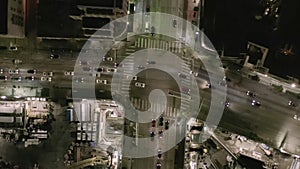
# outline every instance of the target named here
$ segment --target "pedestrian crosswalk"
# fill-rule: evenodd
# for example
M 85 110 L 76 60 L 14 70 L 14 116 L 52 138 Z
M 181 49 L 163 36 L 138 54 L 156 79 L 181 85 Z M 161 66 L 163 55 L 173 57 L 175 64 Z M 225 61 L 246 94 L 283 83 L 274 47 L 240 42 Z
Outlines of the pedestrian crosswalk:
M 175 118 L 177 117 L 180 111 L 179 109 L 174 107 L 170 105 L 163 105 L 159 103 L 153 103 L 151 104 L 146 100 L 139 98 L 134 97 L 130 97 L 130 101 L 135 108 L 135 109 L 143 111 L 145 111 L 147 110 L 156 114 L 159 113 L 161 113 L 165 116 L 163 117 Z
M 175 53 L 181 53 L 182 48 L 182 44 L 178 41 L 168 41 L 160 39 L 151 38 L 144 36 L 139 36 L 135 42 L 135 47 L 138 48 L 155 48 L 164 50 L 169 51 Z

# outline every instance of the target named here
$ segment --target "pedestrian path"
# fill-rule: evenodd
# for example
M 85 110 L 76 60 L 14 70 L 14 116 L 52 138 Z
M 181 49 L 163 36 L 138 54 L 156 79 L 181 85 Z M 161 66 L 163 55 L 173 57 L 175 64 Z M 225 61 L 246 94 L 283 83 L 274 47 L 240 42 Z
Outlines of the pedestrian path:
M 160 39 L 158 39 L 146 36 L 142 36 L 138 37 L 135 43 L 135 47 L 138 48 L 155 48 L 164 50 L 169 51 L 173 53 L 181 53 L 182 51 L 182 46 L 181 42 L 177 41 L 168 41 Z
M 164 117 L 175 118 L 177 117 L 177 114 L 181 111 L 177 108 L 173 108 L 175 107 L 168 105 L 166 106 L 159 103 L 154 103 L 150 104 L 148 100 L 143 99 L 134 97 L 130 97 L 130 100 L 133 106 L 137 109 L 143 111 L 145 111 L 149 109 L 150 112 L 161 113 L 163 112 Z

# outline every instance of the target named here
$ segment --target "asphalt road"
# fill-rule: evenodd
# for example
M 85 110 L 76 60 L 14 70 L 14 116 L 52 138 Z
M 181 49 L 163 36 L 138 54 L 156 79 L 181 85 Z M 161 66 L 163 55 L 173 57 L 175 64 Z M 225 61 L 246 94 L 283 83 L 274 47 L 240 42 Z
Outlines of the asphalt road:
M 229 70 L 226 75 L 233 80 L 232 82 L 228 82 L 228 98 L 230 102 L 229 111 L 225 111 L 219 126 L 241 134 L 247 135 L 251 132 L 255 133 L 260 137 L 272 143 L 276 146 L 280 146 L 286 133 L 287 137 L 283 146 L 287 150 L 294 153 L 299 153 L 299 145 L 300 143 L 298 133 L 300 125 L 299 126 L 299 121 L 293 119 L 293 115 L 297 113 L 300 107 L 291 107 L 287 105 L 288 100 L 293 98 L 284 94 L 278 93 L 270 88 L 257 83 L 257 82 L 244 78 L 239 78 L 241 76 Z M 63 71 L 70 71 L 73 69 L 75 62 L 75 56 L 78 54 L 70 53 L 62 54 L 60 59 L 52 60 L 49 58 L 50 52 L 48 51 L 29 52 L 8 53 L 1 53 L 1 61 L 0 68 L 4 68 L 4 74 L 10 76 L 8 73 L 8 69 L 19 67 L 22 78 L 23 77 L 32 75 L 27 73 L 27 69 L 36 69 L 37 73 L 34 75 L 39 79 L 44 71 L 48 72 L 53 70 L 54 74 L 52 82 L 44 82 L 36 81 L 34 85 L 41 86 L 47 86 L 52 85 L 66 87 L 70 87 L 71 76 L 65 76 Z M 165 91 L 169 88 L 177 90 L 175 83 L 167 76 L 154 71 L 155 72 L 148 72 L 148 75 L 145 83 L 153 88 L 160 88 Z M 145 99 L 151 88 L 142 89 L 134 87 L 132 87 L 132 96 L 136 97 L 140 97 Z M 262 105 L 259 107 L 250 106 L 251 98 L 244 93 L 249 89 L 258 95 L 254 98 L 260 101 Z M 16 84 L 21 85 L 31 85 L 33 84 L 26 81 L 16 82 L 9 81 L 5 82 L 1 81 L 1 86 L 12 85 Z M 202 96 L 206 100 L 205 104 L 209 104 L 210 95 L 210 91 L 206 89 L 200 91 Z M 144 126 L 140 126 L 142 135 L 146 131 L 145 137 L 149 134 L 149 123 Z M 12 59 L 20 59 L 24 62 L 20 65 L 16 65 L 12 64 Z M 111 88 L 107 85 L 98 85 L 97 89 L 107 90 Z M 155 158 L 149 158 L 149 163 L 155 165 Z M 175 153 L 171 150 L 166 156 L 170 157 Z M 101 78 L 109 79 L 111 75 L 106 75 Z M 134 162 L 134 165 L 139 165 L 143 162 Z M 143 79 L 143 73 L 139 76 Z M 12 75 L 16 77 L 21 75 Z M 151 75 L 155 76 L 152 79 Z M 205 75 L 202 76 L 205 80 Z M 156 77 L 163 77 L 161 78 L 154 78 Z

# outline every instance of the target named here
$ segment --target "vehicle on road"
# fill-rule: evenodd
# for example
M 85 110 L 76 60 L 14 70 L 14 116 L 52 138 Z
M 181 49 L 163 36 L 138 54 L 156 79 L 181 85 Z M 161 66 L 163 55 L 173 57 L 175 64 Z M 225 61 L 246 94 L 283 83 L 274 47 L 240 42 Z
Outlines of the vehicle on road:
M 51 53 L 50 55 L 50 59 L 59 59 L 60 57 L 60 55 L 59 54 Z
M 158 149 L 158 158 L 161 159 L 162 157 L 162 153 L 161 149 Z
M 82 70 L 85 71 L 92 71 L 92 67 L 82 67 Z
M 189 95 L 190 95 L 191 91 L 189 88 L 183 87 L 182 86 L 181 90 L 184 94 Z
M 22 62 L 22 60 L 18 59 L 13 59 L 12 62 L 14 64 L 21 64 Z
M 169 128 L 169 121 L 165 121 L 165 130 L 168 130 Z
M 18 47 L 16 46 L 10 46 L 9 49 L 9 51 L 17 51 L 18 49 Z
M 157 162 L 156 165 L 156 169 L 161 169 L 161 165 L 162 166 L 160 162 Z
M 95 68 L 94 70 L 98 72 L 104 72 L 106 70 L 103 68 Z
M 103 56 L 102 61 L 113 61 L 113 58 L 111 57 L 104 57 Z
M 0 76 L 0 80 L 4 80 L 7 81 L 7 76 Z
M 296 105 L 294 101 L 290 100 L 289 99 L 288 105 L 291 106 L 296 107 Z
M 261 103 L 260 102 L 256 100 L 252 100 L 251 105 L 254 106 L 261 106 Z
M 19 74 L 19 69 L 14 69 L 16 70 L 10 69 L 9 70 L 9 74 Z
M 158 133 L 160 138 L 164 137 L 163 136 L 163 130 L 159 130 L 159 132 Z
M 147 61 L 147 64 L 156 64 L 156 61 Z
M 35 77 L 33 76 L 29 76 L 25 77 L 25 81 L 26 80 L 34 81 L 35 79 Z
M 225 104 L 226 107 L 230 107 L 230 102 L 228 101 L 226 101 Z
M 135 84 L 136 87 L 145 88 L 145 83 L 137 82 Z
M 164 122 L 163 124 L 164 120 L 164 118 L 165 117 L 161 116 L 159 118 L 159 126 L 163 126 Z
M 88 62 L 86 61 L 79 61 L 79 65 L 88 65 Z
M 68 75 L 73 76 L 74 74 L 74 72 L 72 71 L 66 71 L 65 70 L 64 75 L 70 76 Z
M 247 90 L 246 95 L 251 97 L 255 97 L 255 94 L 253 92 L 249 91 L 248 92 Z
M 27 71 L 27 73 L 32 74 L 36 74 L 36 70 L 35 69 L 31 69 Z
M 117 72 L 117 69 L 115 68 L 107 68 L 107 72 Z
M 152 127 L 156 127 L 156 120 L 154 119 L 152 119 L 151 124 Z
M 99 83 L 105 84 L 108 84 L 108 80 L 103 80 L 97 79 L 96 81 L 97 85 Z
M 41 77 L 41 81 L 46 81 L 51 82 L 52 80 L 52 78 L 50 77 Z
M 75 76 L 74 81 L 78 83 L 79 82 L 83 83 L 84 82 L 84 78 L 82 77 L 76 77 Z
M 188 76 L 182 73 L 178 73 L 178 77 L 183 78 L 181 79 L 186 79 L 187 77 Z
M 20 81 L 22 81 L 22 77 L 12 77 L 11 80 Z
M 0 68 L 0 74 L 3 74 L 4 73 L 4 69 Z
M 143 70 L 141 69 L 145 69 L 145 67 L 141 65 L 138 65 L 137 68 L 138 69 Z
M 154 141 L 155 133 L 156 132 L 152 131 L 150 133 L 151 140 Z

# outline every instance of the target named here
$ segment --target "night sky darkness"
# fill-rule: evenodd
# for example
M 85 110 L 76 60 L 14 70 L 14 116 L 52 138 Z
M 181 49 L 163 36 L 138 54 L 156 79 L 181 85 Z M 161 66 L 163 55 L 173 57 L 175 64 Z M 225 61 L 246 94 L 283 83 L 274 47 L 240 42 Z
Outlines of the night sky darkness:
M 265 63 L 266 67 L 270 68 L 270 72 L 283 77 L 288 75 L 300 78 L 300 39 L 300 17 L 299 13 L 300 9 L 300 0 L 282 0 L 280 8 L 280 17 L 278 25 L 278 30 L 274 31 L 275 20 L 269 18 L 265 18 L 258 20 L 254 18 L 259 14 L 263 14 L 264 10 L 260 0 L 207 0 L 206 2 L 204 26 L 204 31 L 217 49 L 221 49 L 224 47 L 225 51 L 225 55 L 232 56 L 239 56 L 239 53 L 243 53 L 247 52 L 246 47 L 247 41 L 251 41 L 270 48 L 270 51 Z M 279 54 L 280 48 L 283 48 L 286 43 L 292 44 L 295 54 L 294 56 L 287 56 Z

